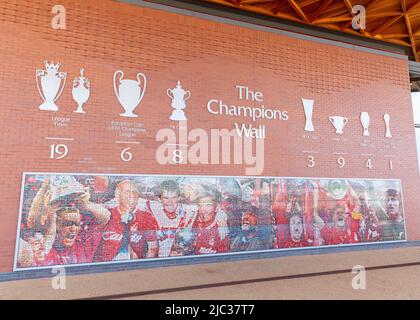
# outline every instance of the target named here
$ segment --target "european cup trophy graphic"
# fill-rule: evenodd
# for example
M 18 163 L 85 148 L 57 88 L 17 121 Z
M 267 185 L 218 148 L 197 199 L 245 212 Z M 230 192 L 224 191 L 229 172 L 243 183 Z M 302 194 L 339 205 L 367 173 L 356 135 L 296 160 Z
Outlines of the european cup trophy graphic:
M 81 73 L 80 77 L 75 77 L 73 81 L 73 88 L 72 93 L 73 99 L 77 102 L 78 106 L 76 110 L 73 112 L 80 113 L 86 113 L 83 109 L 83 104 L 89 99 L 90 95 L 90 84 L 89 80 L 85 77 L 84 76 L 84 70 L 82 67 L 80 70 Z
M 55 103 L 63 91 L 67 77 L 67 73 L 57 71 L 61 65 L 60 63 L 54 64 L 53 60 L 50 65 L 47 60 L 45 63 L 45 70 L 36 69 L 36 81 L 38 90 L 41 96 L 44 101 L 44 103 L 39 106 L 39 110 L 52 111 L 58 111 L 59 109 Z
M 119 116 L 128 117 L 137 117 L 139 116 L 133 113 L 134 109 L 136 108 L 143 98 L 146 88 L 146 76 L 142 73 L 137 73 L 137 80 L 129 80 L 123 79 L 124 75 L 123 71 L 119 70 L 115 72 L 113 80 L 114 84 L 114 88 L 115 94 L 119 102 L 126 112 L 123 113 Z M 117 87 L 117 78 L 118 74 L 120 74 L 118 83 L 119 82 Z M 143 86 L 141 86 L 142 83 L 141 78 L 143 81 Z
M 187 108 L 186 107 L 185 101 L 191 97 L 191 94 L 189 90 L 185 91 L 181 86 L 180 81 L 178 81 L 176 87 L 172 89 L 167 89 L 167 94 L 172 100 L 171 106 L 175 109 L 172 113 L 170 117 L 170 120 L 180 121 L 187 120 L 187 118 L 183 110 L 183 109 Z

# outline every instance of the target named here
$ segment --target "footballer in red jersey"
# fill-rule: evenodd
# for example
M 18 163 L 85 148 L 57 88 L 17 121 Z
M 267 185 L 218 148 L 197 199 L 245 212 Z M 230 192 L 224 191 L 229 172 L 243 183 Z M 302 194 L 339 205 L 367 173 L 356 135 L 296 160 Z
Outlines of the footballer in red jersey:
M 85 188 L 84 192 L 74 197 L 70 203 L 63 204 L 59 205 L 58 202 L 51 202 L 51 192 L 48 179 L 46 179 L 37 194 L 31 206 L 28 219 L 28 223 L 29 231 L 33 230 L 34 236 L 29 236 L 26 243 L 32 246 L 32 259 L 24 258 L 26 266 L 62 265 L 84 263 L 92 262 L 94 253 L 100 240 L 98 228 L 105 223 L 109 217 L 109 211 L 100 205 L 90 202 L 90 196 L 89 189 Z M 43 236 L 41 232 L 37 232 L 41 225 L 45 228 Z
M 332 219 L 332 224 L 326 224 L 321 230 L 321 235 L 324 241 L 324 244 L 329 245 L 346 244 L 351 243 L 351 232 L 349 224 L 349 217 L 348 217 L 343 206 L 339 205 L 334 209 Z
M 110 209 L 111 214 L 108 222 L 102 230 L 102 238 L 98 249 L 95 254 L 94 261 L 98 262 L 107 261 L 136 259 L 157 257 L 158 249 L 157 235 L 156 233 L 158 226 L 156 220 L 150 212 L 138 209 L 139 192 L 134 182 L 129 180 L 124 180 L 118 184 L 115 193 L 115 197 L 118 203 L 116 206 Z
M 217 198 L 213 193 L 205 192 L 198 198 L 198 215 L 193 225 L 193 229 L 195 232 L 195 254 L 223 253 L 228 252 L 230 248 L 228 236 L 227 218 L 226 213 L 218 208 L 217 203 Z
M 57 231 L 55 241 L 49 253 L 45 256 L 44 265 L 63 265 L 85 263 L 92 262 L 95 249 L 98 242 L 95 239 L 94 234 L 83 234 L 81 226 L 82 220 L 82 216 L 77 208 L 69 207 L 65 207 L 60 209 L 56 212 L 57 220 Z
M 156 220 L 158 225 L 158 229 L 157 233 L 158 237 L 159 251 L 158 256 L 161 257 L 175 256 L 180 255 L 177 244 L 175 242 L 178 233 L 183 233 L 184 234 L 183 229 L 191 229 L 197 214 L 197 206 L 194 204 L 186 204 L 180 203 L 180 192 L 178 184 L 172 180 L 166 180 L 161 183 L 160 188 L 160 194 L 159 201 L 147 201 L 145 206 L 147 211 L 151 212 Z
M 376 214 L 375 209 L 371 208 L 368 211 L 368 215 L 366 221 L 365 220 L 364 237 L 365 241 L 371 242 L 380 241 L 382 240 L 382 229 L 380 225 L 379 220 Z
M 305 247 L 311 245 L 305 240 L 304 233 L 304 228 L 305 228 L 303 219 L 302 214 L 298 213 L 293 213 L 289 220 L 289 229 L 290 235 L 289 240 L 288 240 L 284 243 L 284 247 L 287 248 Z

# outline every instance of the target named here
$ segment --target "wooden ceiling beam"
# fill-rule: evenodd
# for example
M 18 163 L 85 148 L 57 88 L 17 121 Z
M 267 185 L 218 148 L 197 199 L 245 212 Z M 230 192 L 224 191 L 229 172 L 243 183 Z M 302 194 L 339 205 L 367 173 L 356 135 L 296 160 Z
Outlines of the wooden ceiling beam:
M 400 14 L 400 15 L 393 18 L 389 20 L 380 26 L 375 30 L 371 33 L 374 37 L 375 36 L 379 34 L 382 34 L 385 30 L 395 23 L 403 17 L 403 14 Z
M 314 24 L 323 24 L 327 23 L 340 22 L 352 20 L 352 17 L 346 16 L 338 16 L 340 17 L 324 18 L 317 19 L 311 22 Z
M 402 15 L 404 13 L 397 11 L 392 11 L 386 12 L 386 11 L 384 12 L 380 12 L 367 14 L 366 18 L 368 19 L 379 18 L 389 17 L 398 16 Z
M 332 0 L 324 0 L 317 9 L 310 17 L 310 20 L 313 21 L 318 18 L 321 13 L 334 1 Z
M 276 0 L 241 0 L 240 5 L 253 5 L 270 4 L 275 4 L 279 2 Z
M 408 34 L 404 34 L 399 33 L 395 34 L 381 34 L 380 37 L 382 39 L 396 39 L 405 38 L 409 38 L 409 35 Z
M 295 0 L 287 0 L 289 4 L 298 14 L 305 22 L 309 22 L 309 20 L 306 15 L 299 6 L 296 2 Z
M 299 5 L 302 8 L 304 8 L 310 5 L 312 5 L 320 2 L 320 0 L 304 0 L 300 2 Z
M 344 3 L 340 1 L 339 1 L 332 4 L 325 9 L 319 16 L 320 18 L 337 16 L 338 15 L 342 15 L 348 12 L 348 11 Z
M 417 51 L 416 44 L 413 34 L 413 30 L 410 19 L 407 13 L 407 7 L 406 0 L 400 0 L 403 11 L 406 24 L 410 39 L 411 45 L 415 60 L 418 62 L 420 62 L 419 55 Z
M 420 6 L 420 2 L 418 0 L 417 2 L 411 3 L 407 8 L 407 12 L 410 13 L 410 11 Z

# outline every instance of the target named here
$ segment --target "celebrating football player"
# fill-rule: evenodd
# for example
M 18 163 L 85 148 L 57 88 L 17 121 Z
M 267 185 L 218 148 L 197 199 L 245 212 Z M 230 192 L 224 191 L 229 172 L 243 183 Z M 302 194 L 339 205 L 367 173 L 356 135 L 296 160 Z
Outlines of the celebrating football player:
M 385 210 L 389 220 L 384 222 L 382 227 L 383 231 L 384 240 L 405 240 L 405 233 L 404 220 L 400 205 L 400 195 L 398 191 L 394 189 L 389 189 L 386 191 L 385 204 Z
M 102 230 L 102 238 L 98 249 L 95 254 L 94 261 L 102 261 L 123 260 L 147 258 L 157 257 L 158 251 L 158 245 L 156 232 L 158 227 L 155 219 L 150 212 L 138 209 L 138 203 L 140 194 L 136 185 L 132 180 L 123 180 L 117 186 L 115 192 L 116 206 L 110 208 L 110 215 L 109 220 Z
M 263 250 L 264 246 L 258 235 L 258 219 L 256 215 L 248 210 L 243 213 L 242 218 L 241 233 L 236 236 L 233 241 L 231 247 L 231 251 L 246 251 Z
M 167 257 L 171 255 L 179 255 L 181 251 L 175 249 L 174 245 L 177 234 L 185 228 L 191 229 L 193 223 L 197 214 L 197 206 L 190 204 L 182 204 L 180 201 L 180 190 L 177 182 L 170 180 L 166 180 L 161 183 L 159 201 L 147 201 L 146 206 L 147 210 L 151 212 L 157 221 L 158 229 L 159 257 Z M 185 249 L 181 252 L 187 252 Z M 186 235 L 186 231 L 182 233 Z M 179 242 L 177 247 L 179 250 Z
M 40 226 L 44 227 L 44 238 L 40 232 L 35 232 L 34 235 L 29 237 L 28 242 L 32 246 L 34 259 L 32 264 L 36 266 L 41 265 L 64 265 L 76 263 L 83 263 L 92 262 L 94 253 L 99 241 L 98 233 L 94 230 L 106 222 L 109 216 L 109 211 L 105 208 L 97 204 L 90 202 L 90 196 L 88 188 L 80 195 L 76 196 L 73 200 L 72 206 L 68 205 L 61 205 L 51 201 L 51 194 L 48 187 L 49 183 L 47 178 L 44 182 L 33 201 L 28 218 L 28 224 L 29 230 L 39 230 Z M 92 214 L 90 223 L 94 224 L 94 226 L 82 223 L 87 221 L 79 211 Z
M 196 234 L 195 239 L 195 254 L 223 253 L 229 251 L 229 245 L 227 221 L 227 216 L 225 212 L 218 207 L 219 198 L 218 198 L 216 191 L 211 192 L 205 192 L 198 197 L 198 213 L 197 218 L 193 224 L 193 228 Z

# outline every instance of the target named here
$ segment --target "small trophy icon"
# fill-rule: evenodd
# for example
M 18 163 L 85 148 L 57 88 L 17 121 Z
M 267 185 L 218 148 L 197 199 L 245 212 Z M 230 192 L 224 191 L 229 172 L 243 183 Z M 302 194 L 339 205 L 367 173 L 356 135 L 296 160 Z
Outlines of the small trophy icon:
M 55 102 L 59 97 L 64 89 L 67 75 L 67 73 L 62 72 L 58 72 L 58 70 L 61 65 L 60 63 L 54 64 L 52 60 L 51 65 L 45 60 L 45 70 L 36 69 L 36 81 L 38 90 L 41 96 L 44 101 L 44 103 L 39 106 L 39 110 L 52 111 L 58 111 L 59 109 Z M 41 80 L 41 89 L 39 83 L 39 77 Z
M 72 94 L 73 98 L 77 103 L 78 105 L 77 109 L 73 112 L 80 113 L 86 113 L 83 109 L 83 104 L 89 99 L 90 95 L 90 83 L 88 79 L 84 77 L 84 70 L 82 67 L 80 70 L 81 76 L 79 77 L 75 77 L 73 81 L 73 87 Z
M 142 73 L 137 73 L 137 80 L 129 80 L 123 79 L 124 75 L 123 71 L 119 70 L 114 73 L 114 90 L 117 98 L 122 107 L 124 108 L 125 112 L 119 115 L 125 117 L 137 117 L 139 116 L 133 113 L 134 110 L 138 105 L 141 101 L 144 95 L 146 88 L 146 76 Z M 117 86 L 117 75 L 120 73 L 118 89 Z M 141 82 L 140 78 L 144 79 L 143 80 L 143 88 L 141 88 Z
M 347 122 L 348 122 L 348 118 L 347 118 L 340 116 L 330 116 L 328 120 L 332 123 L 336 130 L 336 134 L 343 134 L 343 129 Z
M 312 117 L 314 100 L 302 99 L 306 119 L 304 131 L 314 131 L 314 127 L 312 121 Z
M 360 116 L 360 118 L 363 128 L 363 135 L 366 136 L 370 136 L 369 131 L 370 118 L 368 112 L 362 112 Z
M 386 131 L 385 136 L 387 138 L 392 138 L 392 136 L 390 128 L 390 115 L 386 113 L 385 115 L 384 113 L 384 119 L 386 127 Z
M 170 117 L 170 120 L 180 121 L 187 120 L 187 118 L 183 110 L 183 109 L 187 108 L 186 107 L 185 101 L 191 97 L 191 95 L 190 91 L 185 91 L 181 86 L 180 81 L 178 81 L 176 87 L 172 89 L 167 89 L 167 94 L 172 100 L 171 106 L 175 109 L 172 113 Z

